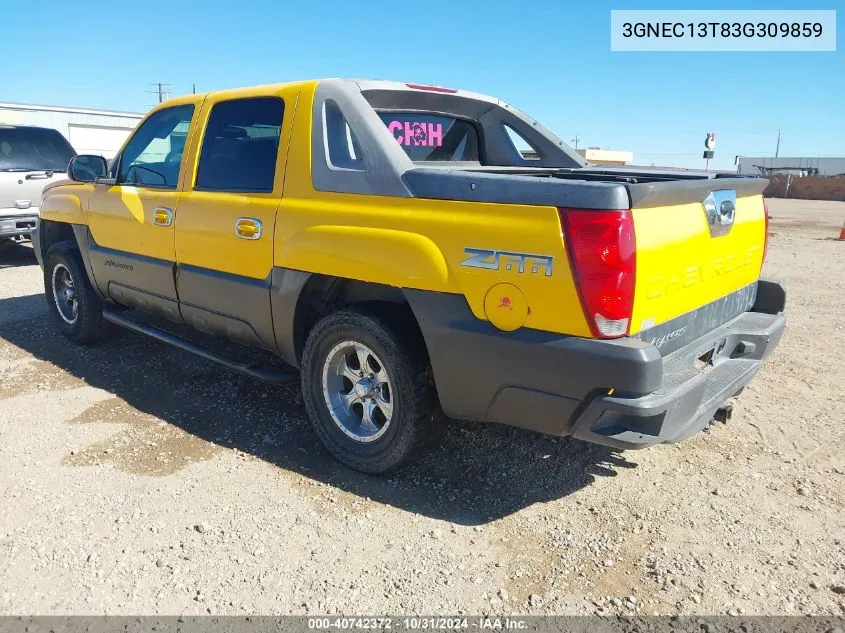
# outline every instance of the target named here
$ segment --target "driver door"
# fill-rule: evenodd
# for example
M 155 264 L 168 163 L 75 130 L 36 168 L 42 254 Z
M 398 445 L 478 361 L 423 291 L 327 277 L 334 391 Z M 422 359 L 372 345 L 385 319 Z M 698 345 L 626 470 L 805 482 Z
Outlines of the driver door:
M 121 304 L 160 313 L 175 321 L 181 321 L 174 278 L 175 260 L 174 221 L 179 199 L 179 187 L 184 169 L 182 156 L 195 110 L 194 104 L 189 97 L 152 112 L 134 132 L 112 165 L 113 184 L 96 184 L 88 204 L 88 225 L 92 242 L 89 246 L 92 271 L 98 286 L 104 294 Z

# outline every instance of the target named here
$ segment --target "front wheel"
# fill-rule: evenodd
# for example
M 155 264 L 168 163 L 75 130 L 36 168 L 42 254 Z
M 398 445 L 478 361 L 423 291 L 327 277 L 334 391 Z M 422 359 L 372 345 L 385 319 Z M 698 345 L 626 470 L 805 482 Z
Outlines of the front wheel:
M 107 330 L 107 323 L 103 318 L 103 303 L 94 290 L 89 280 L 76 245 L 71 242 L 60 242 L 53 245 L 48 251 L 44 261 L 44 276 L 45 292 L 49 309 L 62 333 L 69 339 L 77 343 L 91 343 L 101 338 Z
M 393 469 L 409 460 L 428 440 L 437 417 L 436 397 L 427 375 L 427 358 L 421 343 L 399 335 L 396 328 L 377 317 L 351 310 L 343 310 L 322 318 L 309 334 L 303 355 L 302 372 L 302 389 L 307 412 L 317 435 L 329 451 L 340 461 L 357 470 L 370 473 L 380 473 Z

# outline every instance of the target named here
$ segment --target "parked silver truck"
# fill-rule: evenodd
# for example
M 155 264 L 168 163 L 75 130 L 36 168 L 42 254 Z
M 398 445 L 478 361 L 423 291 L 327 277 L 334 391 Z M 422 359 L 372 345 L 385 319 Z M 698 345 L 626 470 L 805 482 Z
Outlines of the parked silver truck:
M 17 240 L 28 239 L 37 222 L 42 191 L 48 183 L 64 178 L 68 163 L 77 154 L 68 141 L 57 130 L 49 128 L 0 124 L 0 238 L 11 238 Z

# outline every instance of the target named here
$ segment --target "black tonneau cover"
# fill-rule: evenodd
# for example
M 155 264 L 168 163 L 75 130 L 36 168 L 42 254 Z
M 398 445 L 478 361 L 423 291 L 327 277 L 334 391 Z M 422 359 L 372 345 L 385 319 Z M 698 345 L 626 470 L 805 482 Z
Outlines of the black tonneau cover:
M 672 205 L 702 201 L 712 190 L 725 189 L 735 190 L 738 197 L 762 194 L 768 183 L 767 179 L 715 173 L 660 170 L 637 170 L 584 168 L 580 169 L 453 167 L 416 167 L 405 172 L 402 178 L 413 196 L 423 198 L 592 209 L 622 209 Z

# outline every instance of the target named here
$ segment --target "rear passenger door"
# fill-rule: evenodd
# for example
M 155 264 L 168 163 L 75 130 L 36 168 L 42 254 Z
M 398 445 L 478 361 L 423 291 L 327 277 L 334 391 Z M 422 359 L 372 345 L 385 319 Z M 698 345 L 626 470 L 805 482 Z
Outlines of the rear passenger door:
M 282 195 L 287 148 L 298 89 L 283 87 L 268 93 L 245 92 L 244 97 L 236 97 L 231 93 L 206 98 L 200 118 L 201 134 L 196 134 L 191 151 L 194 169 L 180 201 L 176 223 L 177 292 L 184 320 L 203 332 L 226 335 L 242 343 L 275 349 L 270 302 L 270 282 L 273 265 L 273 239 L 276 214 Z

